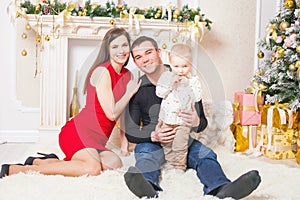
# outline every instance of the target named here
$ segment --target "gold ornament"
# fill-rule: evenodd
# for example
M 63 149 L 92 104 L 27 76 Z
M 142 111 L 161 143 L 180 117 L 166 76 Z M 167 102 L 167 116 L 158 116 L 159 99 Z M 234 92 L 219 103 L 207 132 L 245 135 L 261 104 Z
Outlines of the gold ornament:
M 297 0 L 296 5 L 297 3 L 297 7 L 300 7 L 300 0 Z
M 288 28 L 290 26 L 289 22 L 285 21 L 281 22 L 279 27 L 281 31 L 285 31 L 287 27 Z
M 154 17 L 156 19 L 160 18 L 160 13 L 157 12 Z
M 28 34 L 24 33 L 20 36 L 24 39 L 27 39 L 27 35 Z
M 260 50 L 257 54 L 258 58 L 260 58 L 260 59 L 264 57 L 264 53 L 261 51 Z
M 296 48 L 296 52 L 300 54 L 300 46 L 297 46 Z
M 22 56 L 27 56 L 27 52 L 24 48 L 21 53 Z
M 177 8 L 175 9 L 173 14 L 178 15 L 176 16 L 180 15 L 180 10 L 181 9 Z
M 166 49 L 167 47 L 168 46 L 164 43 L 162 46 L 163 49 Z
M 294 7 L 294 1 L 292 0 L 286 0 L 285 3 L 285 7 L 288 9 L 290 9 Z
M 299 69 L 300 67 L 300 61 L 296 61 L 295 66 L 295 67 Z
M 172 42 L 175 43 L 178 41 L 176 37 L 172 39 Z
M 277 58 L 282 58 L 284 55 L 285 50 L 281 47 L 278 47 L 275 55 Z
M 45 41 L 50 41 L 50 36 L 48 35 L 45 36 Z
M 295 71 L 296 69 L 295 65 L 294 64 L 290 64 L 289 67 L 290 72 L 291 71 Z
M 31 26 L 28 24 L 27 23 L 25 27 L 26 29 L 27 30 L 31 30 Z
M 179 16 L 175 14 L 174 13 L 172 17 L 175 19 L 179 18 L 177 17 Z
M 36 36 L 36 43 L 40 43 L 41 41 L 41 37 L 40 36 Z
M 115 23 L 115 20 L 114 19 L 110 19 L 109 23 L 112 25 L 116 24 Z

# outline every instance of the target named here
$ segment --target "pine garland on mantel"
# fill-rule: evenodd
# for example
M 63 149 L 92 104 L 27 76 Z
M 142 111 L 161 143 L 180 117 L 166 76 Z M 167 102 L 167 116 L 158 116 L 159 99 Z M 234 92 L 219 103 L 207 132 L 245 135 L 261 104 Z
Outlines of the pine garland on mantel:
M 86 1 L 84 5 L 79 5 L 78 2 L 70 2 L 68 3 L 56 0 L 44 0 L 38 1 L 34 4 L 28 0 L 23 1 L 16 6 L 20 9 L 17 12 L 17 16 L 22 16 L 28 14 L 51 15 L 58 15 L 64 11 L 65 19 L 69 16 L 79 16 L 100 17 L 123 18 L 128 18 L 129 14 L 135 15 L 143 19 L 161 19 L 170 21 L 175 22 L 194 22 L 197 20 L 203 23 L 205 27 L 209 30 L 211 30 L 212 21 L 204 16 L 206 15 L 202 13 L 200 7 L 195 9 L 185 5 L 180 9 L 173 6 L 163 7 L 159 6 L 146 8 L 130 7 L 126 4 L 121 4 L 117 5 L 113 2 L 108 2 L 104 5 L 100 5 L 99 3 L 91 3 L 90 0 Z

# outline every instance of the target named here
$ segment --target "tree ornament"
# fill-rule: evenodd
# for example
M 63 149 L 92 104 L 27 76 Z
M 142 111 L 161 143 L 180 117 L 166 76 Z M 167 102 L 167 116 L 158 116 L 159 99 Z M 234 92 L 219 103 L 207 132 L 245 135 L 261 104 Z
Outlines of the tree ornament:
M 294 64 L 290 64 L 289 67 L 290 72 L 291 71 L 295 71 L 297 69 Z
M 300 54 L 300 46 L 297 46 L 296 48 L 296 52 Z
M 296 61 L 295 66 L 295 67 L 299 69 L 300 67 L 300 61 Z
M 298 8 L 299 6 L 300 8 L 300 0 L 297 0 L 296 4 Z
M 30 24 L 26 24 L 25 28 L 27 29 L 25 30 L 31 30 L 31 28 Z
M 175 9 L 173 14 L 178 15 L 176 16 L 180 15 L 180 10 L 181 9 L 177 8 Z
M 28 34 L 24 33 L 20 36 L 24 39 L 27 39 L 27 35 Z
M 41 37 L 40 36 L 36 36 L 36 43 L 40 43 L 41 41 Z
M 50 36 L 47 34 L 45 37 L 45 41 L 50 41 Z
M 114 19 L 110 19 L 109 23 L 112 25 L 116 24 L 115 23 L 115 20 Z
M 281 31 L 285 31 L 287 27 L 288 28 L 290 26 L 289 22 L 285 21 L 281 22 L 279 27 Z
M 175 36 L 172 40 L 173 43 L 176 43 L 178 41 L 176 37 Z
M 260 59 L 264 57 L 264 53 L 261 51 L 260 50 L 257 54 L 258 58 L 260 58 Z
M 166 49 L 167 47 L 168 46 L 164 43 L 162 46 L 163 49 Z
M 281 47 L 278 47 L 275 55 L 276 58 L 282 58 L 284 55 L 285 50 Z
M 22 56 L 27 56 L 27 52 L 24 48 L 21 53 Z
M 292 9 L 294 6 L 294 1 L 292 0 L 286 0 L 285 3 L 285 7 L 288 9 Z

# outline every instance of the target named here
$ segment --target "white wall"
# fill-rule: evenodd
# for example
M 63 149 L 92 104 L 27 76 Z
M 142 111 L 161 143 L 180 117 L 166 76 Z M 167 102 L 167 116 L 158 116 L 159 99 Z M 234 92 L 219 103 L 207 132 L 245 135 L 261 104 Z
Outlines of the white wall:
M 212 0 L 208 1 L 194 1 L 193 4 L 189 3 L 191 8 L 199 4 L 202 10 L 213 22 L 212 26 L 213 30 L 205 35 L 202 45 L 203 55 L 209 58 L 209 62 L 205 63 L 208 66 L 212 66 L 214 71 L 218 74 L 218 80 L 214 81 L 214 77 L 210 77 L 209 81 L 221 83 L 224 96 L 216 98 L 219 99 L 223 98 L 232 100 L 233 92 L 237 90 L 242 90 L 246 88 L 249 80 L 253 73 L 256 66 L 256 42 L 258 36 L 263 36 L 265 26 L 269 19 L 274 15 L 276 8 L 276 3 L 271 0 L 257 0 L 257 2 L 245 0 L 238 1 L 234 0 L 218 1 L 220 0 Z M 0 14 L 2 33 L 0 46 L 1 50 L 0 59 L 1 57 L 0 90 L 2 93 L 0 100 L 0 140 L 17 141 L 31 141 L 36 140 L 39 135 L 39 106 L 24 106 L 24 102 L 17 101 L 16 88 L 16 58 L 21 55 L 16 52 L 15 33 L 16 27 L 11 23 L 6 8 L 12 0 L 2 0 L 0 7 Z M 139 1 L 139 5 L 133 3 L 137 1 L 125 1 L 129 5 L 136 5 L 142 7 L 154 6 L 153 0 L 151 1 Z M 23 94 L 30 93 L 32 88 L 24 88 Z M 176 1 L 177 4 L 182 6 L 189 1 Z M 218 92 L 213 89 L 215 85 L 211 84 L 212 90 Z M 157 5 L 162 1 L 154 1 L 158 3 Z M 71 81 L 70 85 L 74 84 Z M 258 11 L 262 13 L 255 13 Z

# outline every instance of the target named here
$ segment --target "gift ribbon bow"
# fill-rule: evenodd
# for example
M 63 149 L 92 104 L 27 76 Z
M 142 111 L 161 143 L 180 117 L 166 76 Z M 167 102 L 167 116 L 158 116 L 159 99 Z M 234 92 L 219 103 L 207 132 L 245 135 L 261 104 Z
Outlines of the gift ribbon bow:
M 266 91 L 268 87 L 263 84 L 259 84 L 258 82 L 254 81 L 250 83 L 251 87 L 249 88 L 248 88 L 247 92 L 254 94 L 255 98 L 254 99 L 255 111 L 258 112 L 259 112 L 259 105 L 262 105 L 263 103 L 262 96 L 262 92 Z
M 269 42 L 270 37 L 272 37 L 272 38 L 275 42 L 277 38 L 277 31 L 276 33 L 277 28 L 277 24 L 269 24 L 266 29 L 266 41 L 269 45 L 270 41 Z
M 140 32 L 140 22 L 138 21 L 143 20 L 145 19 L 144 15 L 140 14 L 135 14 L 135 13 L 137 9 L 136 7 L 133 7 L 129 9 L 129 15 L 125 15 L 122 17 L 124 18 L 128 16 L 129 20 L 129 26 L 128 24 L 129 31 L 131 31 L 133 26 L 133 22 L 135 25 L 135 29 L 137 34 L 141 33 Z
M 267 150 L 269 150 L 271 149 L 272 137 L 273 117 L 273 110 L 276 109 L 277 109 L 279 114 L 280 120 L 280 124 L 286 124 L 287 120 L 286 118 L 285 111 L 287 111 L 289 115 L 289 127 L 292 127 L 293 119 L 293 112 L 289 111 L 289 105 L 288 103 L 282 104 L 277 103 L 279 102 L 275 102 L 275 105 L 270 106 L 270 107 L 267 112 L 267 123 L 268 139 Z

